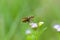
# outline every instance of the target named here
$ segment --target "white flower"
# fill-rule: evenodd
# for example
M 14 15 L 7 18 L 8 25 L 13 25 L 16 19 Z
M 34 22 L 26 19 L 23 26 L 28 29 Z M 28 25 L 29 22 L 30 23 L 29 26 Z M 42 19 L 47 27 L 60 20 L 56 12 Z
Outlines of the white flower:
M 45 23 L 43 22 L 39 22 L 39 26 L 40 26 Z
M 60 32 L 60 28 L 58 28 L 57 31 Z
M 37 23 L 30 23 L 29 26 L 30 24 L 31 28 L 37 28 L 38 27 Z
M 28 28 L 28 30 L 26 30 L 26 34 L 31 34 L 31 32 Z
M 54 25 L 55 30 L 56 29 L 60 28 L 60 25 Z
M 60 31 L 60 25 L 56 24 L 58 25 L 54 25 L 54 27 L 59 33 Z

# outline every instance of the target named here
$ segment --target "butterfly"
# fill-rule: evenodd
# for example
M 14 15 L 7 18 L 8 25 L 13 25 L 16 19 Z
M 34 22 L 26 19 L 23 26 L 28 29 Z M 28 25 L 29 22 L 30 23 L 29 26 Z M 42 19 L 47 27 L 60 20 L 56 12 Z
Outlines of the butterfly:
M 29 22 L 30 22 L 32 18 L 33 20 L 34 16 L 28 16 L 30 17 L 26 17 L 22 18 L 22 22 L 26 22 L 24 23 Z

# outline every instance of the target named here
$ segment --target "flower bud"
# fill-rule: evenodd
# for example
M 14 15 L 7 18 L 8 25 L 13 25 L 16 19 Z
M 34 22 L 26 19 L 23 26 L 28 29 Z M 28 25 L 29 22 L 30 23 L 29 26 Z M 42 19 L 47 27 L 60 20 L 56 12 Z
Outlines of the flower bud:
M 44 22 L 39 22 L 38 26 L 39 25 L 40 26 L 44 24 Z
M 31 34 L 31 32 L 28 28 L 28 30 L 26 30 L 26 34 Z

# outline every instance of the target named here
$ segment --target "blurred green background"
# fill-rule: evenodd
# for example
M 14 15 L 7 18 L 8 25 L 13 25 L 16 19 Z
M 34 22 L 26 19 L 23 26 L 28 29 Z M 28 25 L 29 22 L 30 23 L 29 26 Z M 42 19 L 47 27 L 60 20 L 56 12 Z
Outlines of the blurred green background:
M 35 15 L 35 19 L 34 22 L 44 21 L 46 23 L 41 27 L 48 27 L 48 29 L 42 33 L 40 37 L 39 36 L 39 40 L 60 40 L 60 36 L 58 35 L 60 35 L 58 31 L 57 33 L 57 31 L 53 29 L 53 25 L 55 24 L 59 24 L 60 22 L 60 0 L 0 0 L 0 40 L 26 40 L 25 30 L 27 29 L 28 25 L 29 24 L 23 23 L 22 23 L 21 19 L 24 17 L 33 15 L 34 17 Z M 40 31 L 40 30 L 39 29 L 39 31 Z

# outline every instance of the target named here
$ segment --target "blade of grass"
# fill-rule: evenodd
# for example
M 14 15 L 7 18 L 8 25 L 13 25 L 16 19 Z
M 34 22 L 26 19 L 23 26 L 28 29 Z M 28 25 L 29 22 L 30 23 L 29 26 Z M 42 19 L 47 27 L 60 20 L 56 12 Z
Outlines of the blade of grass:
M 20 21 L 19 16 L 17 16 L 15 20 L 13 22 L 11 26 L 10 30 L 7 35 L 6 34 L 5 40 L 10 40 L 10 39 L 14 34 L 16 31 L 19 21 Z
M 3 40 L 3 39 L 5 36 L 5 31 L 4 20 L 4 16 L 2 15 L 0 15 L 0 31 L 1 35 L 0 33 L 1 37 L 1 40 Z

